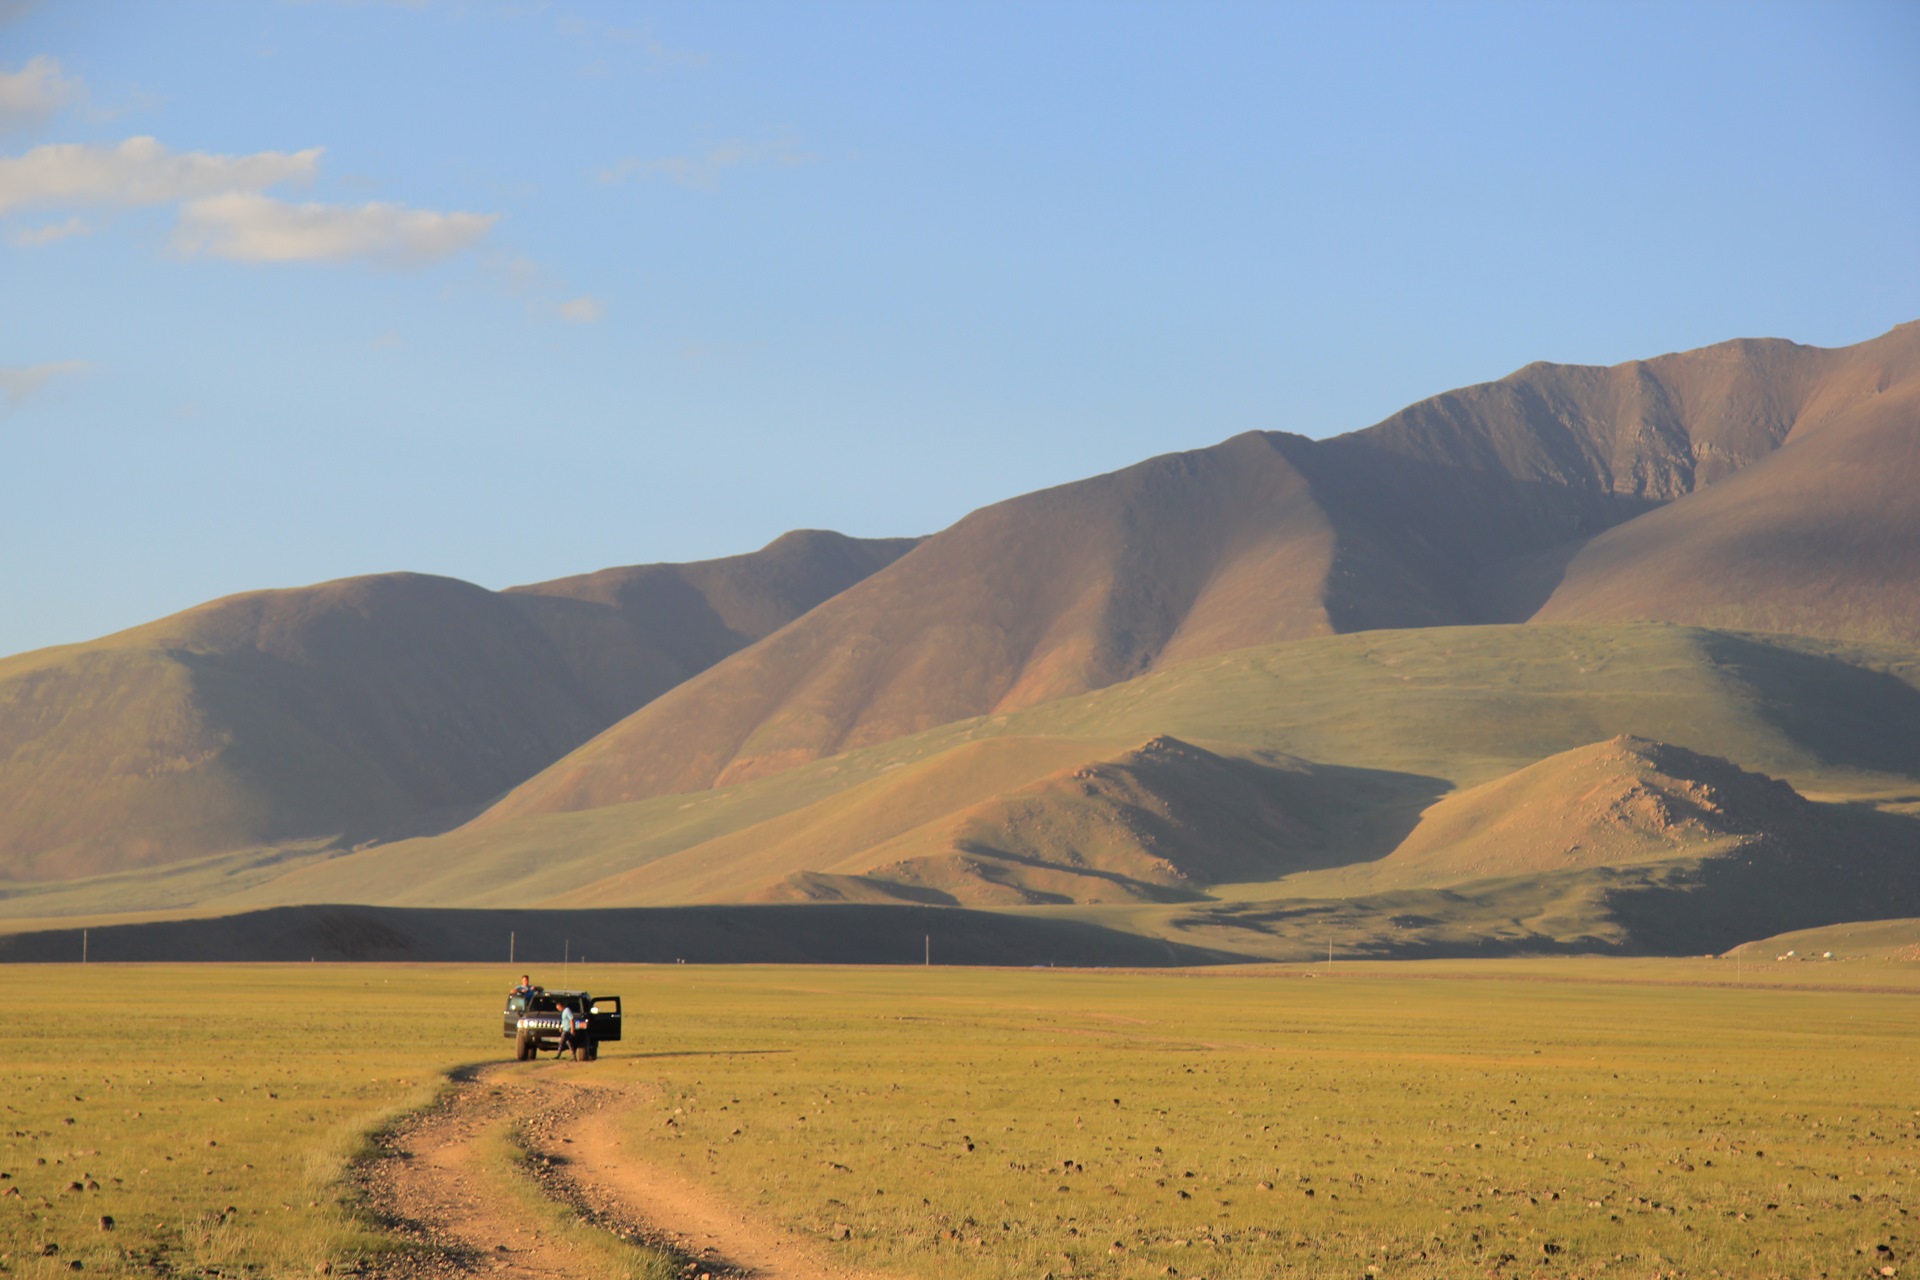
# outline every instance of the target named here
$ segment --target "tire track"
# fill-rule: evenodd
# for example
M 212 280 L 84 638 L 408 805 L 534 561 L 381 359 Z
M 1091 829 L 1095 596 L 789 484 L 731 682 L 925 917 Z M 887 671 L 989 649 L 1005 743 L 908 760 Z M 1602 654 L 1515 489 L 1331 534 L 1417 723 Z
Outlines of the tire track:
M 819 1242 L 743 1211 L 692 1179 L 634 1157 L 615 1123 L 594 1122 L 595 1114 L 619 1115 L 631 1092 L 616 1084 L 581 1079 L 562 1061 L 531 1067 L 506 1062 L 454 1074 L 454 1086 L 440 1101 L 383 1137 L 381 1157 L 362 1166 L 358 1176 L 371 1208 L 417 1249 L 376 1261 L 371 1273 L 381 1280 L 482 1276 L 510 1280 L 539 1280 L 597 1274 L 606 1258 L 529 1202 L 514 1180 L 530 1179 L 548 1198 L 568 1208 L 570 1217 L 677 1256 L 680 1275 L 774 1280 L 886 1280 L 879 1275 L 839 1264 Z M 504 1159 L 505 1141 L 514 1127 L 535 1158 L 527 1171 Z

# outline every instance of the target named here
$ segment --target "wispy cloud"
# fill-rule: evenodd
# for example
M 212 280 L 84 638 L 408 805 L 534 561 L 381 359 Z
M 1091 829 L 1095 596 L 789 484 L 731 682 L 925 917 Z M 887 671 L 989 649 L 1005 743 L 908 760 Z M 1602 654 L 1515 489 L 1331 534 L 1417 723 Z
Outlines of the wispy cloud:
M 364 261 L 390 267 L 418 266 L 460 252 L 480 242 L 497 219 L 497 215 L 461 212 L 441 213 L 379 202 L 360 205 L 291 204 L 255 192 L 237 191 L 190 201 L 183 206 L 172 247 L 187 256 L 210 256 L 245 262 Z
M 83 93 L 82 81 L 65 74 L 59 62 L 52 57 L 41 55 L 33 58 L 19 71 L 11 72 L 0 70 L 0 133 L 38 123 L 61 107 L 80 99 Z
M 649 160 L 627 157 L 599 171 L 597 177 L 604 184 L 616 184 L 639 178 L 660 178 L 679 185 L 699 189 L 712 189 L 727 171 L 748 166 L 791 168 L 816 163 L 819 157 L 800 148 L 796 139 L 786 136 L 766 141 L 731 139 L 716 144 L 697 155 L 663 157 Z
M 86 372 L 89 367 L 85 361 L 69 360 L 26 366 L 0 366 L 0 417 L 10 414 L 56 379 L 78 376 Z
M 179 205 L 172 247 L 179 254 L 259 263 L 360 261 L 393 267 L 415 266 L 450 256 L 478 244 L 498 218 L 493 214 L 423 210 L 385 202 L 357 204 L 291 203 L 263 193 L 267 188 L 314 178 L 324 149 L 232 155 L 172 151 L 151 137 L 134 137 L 118 144 L 59 144 L 37 147 L 18 157 L 0 157 L 0 214 L 36 207 Z M 7 238 L 18 247 L 34 247 L 91 230 L 77 215 L 63 222 L 11 231 Z
M 562 276 L 529 257 L 495 249 L 482 255 L 482 263 L 493 279 L 507 294 L 522 301 L 530 317 L 543 320 L 555 319 L 574 324 L 594 324 L 604 319 L 605 305 L 601 298 L 590 294 L 573 295 L 573 286 Z
M 60 222 L 44 224 L 40 226 L 14 229 L 7 233 L 8 241 L 18 247 L 28 248 L 42 246 L 72 237 L 88 235 L 94 229 L 77 215 Z
M 250 192 L 287 181 L 311 179 L 323 149 L 314 148 L 293 153 L 264 152 L 241 156 L 173 152 L 151 137 L 135 137 L 113 146 L 88 144 L 55 144 L 37 147 L 18 157 L 0 157 L 0 213 L 34 206 L 110 205 L 134 206 L 170 203 L 236 192 Z

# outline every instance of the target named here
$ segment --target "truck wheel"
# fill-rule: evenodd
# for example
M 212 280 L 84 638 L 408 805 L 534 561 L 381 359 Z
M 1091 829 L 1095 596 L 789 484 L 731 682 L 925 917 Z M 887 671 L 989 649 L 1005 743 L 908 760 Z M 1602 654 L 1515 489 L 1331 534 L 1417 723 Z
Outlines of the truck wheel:
M 529 1037 L 523 1028 L 516 1034 L 516 1060 L 525 1061 L 533 1056 L 532 1047 L 529 1043 Z

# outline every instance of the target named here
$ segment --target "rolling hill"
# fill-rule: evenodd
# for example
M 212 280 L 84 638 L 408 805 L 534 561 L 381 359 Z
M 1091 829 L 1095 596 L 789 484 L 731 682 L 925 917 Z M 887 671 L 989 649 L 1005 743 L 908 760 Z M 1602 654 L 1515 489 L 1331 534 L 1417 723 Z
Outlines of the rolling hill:
M 1805 834 L 1812 814 L 1808 802 L 1784 782 L 1742 769 L 1726 760 L 1632 735 L 1620 735 L 1606 741 L 1559 753 L 1507 776 L 1449 796 L 1434 805 L 1395 851 L 1369 868 L 1373 877 L 1399 887 L 1455 883 L 1494 876 L 1541 875 L 1576 868 L 1656 862 L 1678 857 L 1716 856 L 1766 840 L 1797 839 Z
M 1577 618 L 1588 621 L 1691 618 L 1841 637 L 1911 637 L 1920 588 L 1911 493 L 1920 482 L 1920 325 L 1853 347 L 1826 351 L 1776 340 L 1741 341 L 1609 368 L 1533 364 L 1503 380 L 1434 397 L 1366 430 L 1324 441 L 1264 432 L 1001 503 L 973 514 L 807 616 L 681 685 L 523 784 L 478 820 L 484 823 L 728 785 L 972 716 L 1017 710 L 1252 644 L 1367 629 Z
M 1115 928 L 1217 953 L 1293 960 L 1326 955 L 1474 955 L 1516 950 L 1699 951 L 1790 928 L 1920 910 L 1920 826 L 1900 812 L 1920 789 L 1920 656 L 1905 648 L 1647 626 L 1430 628 L 1293 641 L 1196 661 L 1106 690 L 930 731 L 709 793 L 488 824 L 309 862 L 258 882 L 199 880 L 196 914 L 315 902 L 474 909 L 626 908 L 783 899 L 798 909 L 966 903 Z M 157 901 L 163 885 L 108 877 L 0 902 L 14 929 L 79 911 L 127 910 Z
M 1379 881 L 1321 886 L 1344 864 L 1387 864 L 1436 801 L 1623 733 L 1661 741 L 1776 777 L 1810 795 L 1906 798 L 1920 788 L 1920 655 L 1901 647 L 1750 637 L 1646 623 L 1635 626 L 1435 628 L 1297 640 L 1190 662 L 1132 682 L 1017 712 L 961 722 L 711 792 L 488 823 L 318 863 L 224 899 L 232 907 L 306 901 L 465 905 L 629 906 L 747 899 L 763 896 L 988 900 L 987 878 L 885 882 L 876 869 L 959 854 L 1052 875 L 1086 863 L 1074 880 L 1042 889 L 1077 901 L 1220 895 L 1232 876 L 1319 893 L 1378 891 Z M 1111 873 L 1162 856 L 1188 869 L 1185 877 L 1123 895 Z M 1139 750 L 1159 737 L 1182 744 L 1162 753 Z M 817 877 L 867 877 L 857 884 Z
M 456 820 L 663 690 L 775 628 L 907 550 L 912 540 L 858 541 L 827 532 L 790 533 L 759 553 L 699 564 L 647 566 L 495 593 L 461 581 L 415 574 L 390 574 L 231 597 L 101 640 L 21 655 L 0 662 L 0 879 L 54 880 L 140 868 L 212 852 L 325 835 L 357 840 L 405 834 Z

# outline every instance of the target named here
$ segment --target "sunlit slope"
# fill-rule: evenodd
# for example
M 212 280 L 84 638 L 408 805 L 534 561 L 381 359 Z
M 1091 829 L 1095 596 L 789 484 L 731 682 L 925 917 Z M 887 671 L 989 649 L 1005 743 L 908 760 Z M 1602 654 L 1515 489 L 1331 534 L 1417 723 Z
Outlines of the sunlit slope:
M 812 533 L 789 535 L 760 554 L 703 564 L 609 571 L 599 582 L 557 582 L 503 595 L 445 577 L 391 574 L 230 597 L 102 640 L 0 659 L 0 879 L 47 880 L 100 874 L 309 836 L 388 837 L 459 819 L 656 694 L 901 553 L 906 540 L 872 543 Z
M 1920 323 L 1903 326 L 1869 358 L 1846 363 L 1823 383 L 1824 395 L 1801 419 L 1781 449 L 1732 478 L 1591 540 L 1557 568 L 1562 577 L 1535 617 L 1545 622 L 1647 617 L 1723 627 L 1912 640 L 1920 629 Z
M 1556 754 L 1627 733 L 1659 739 L 1784 779 L 1808 794 L 1896 797 L 1920 786 L 1920 665 L 1911 649 L 1751 637 L 1648 624 L 1626 627 L 1478 627 L 1385 632 L 1288 642 L 1197 661 L 1099 692 L 948 726 L 708 793 L 474 826 L 433 839 L 403 842 L 304 869 L 234 900 L 487 904 L 553 902 L 633 905 L 752 896 L 793 873 L 863 874 L 888 858 L 927 854 L 965 818 L 1059 772 L 1114 759 L 1162 734 L 1246 761 L 1277 752 L 1325 768 L 1367 770 L 1369 804 L 1311 817 L 1327 848 L 1315 858 L 1369 860 L 1390 852 L 1445 789 L 1486 783 Z
M 1107 759 L 1088 760 L 962 810 L 824 869 L 795 872 L 763 895 L 777 901 L 907 901 L 1006 906 L 1199 899 L 1210 885 L 1268 881 L 1374 849 L 1397 818 L 1432 794 L 1433 780 L 1329 766 L 1271 753 L 1241 758 L 1162 735 Z
M 1268 880 L 1327 858 L 1330 830 L 1349 838 L 1380 803 L 1404 809 L 1409 780 L 1316 766 L 1288 758 L 1237 759 L 1162 736 L 1120 751 L 1089 739 L 1013 735 L 964 741 L 912 763 L 903 763 L 820 800 L 656 859 L 558 898 L 555 905 L 588 905 L 599 900 L 901 901 L 990 906 L 1193 897 L 1195 887 L 1225 880 Z M 1411 787 L 1430 798 L 1432 780 L 1419 779 Z
M 1741 769 L 1727 760 L 1633 735 L 1624 735 L 1557 754 L 1505 777 L 1451 795 L 1435 804 L 1391 855 L 1364 868 L 1371 880 L 1402 886 L 1451 883 L 1502 875 L 1544 875 L 1570 869 L 1718 855 L 1769 838 L 1792 838 L 1803 833 L 1813 813 L 1808 803 L 1785 782 Z
M 1666 504 L 1683 505 L 1852 413 L 1869 383 L 1891 404 L 1909 386 L 1908 329 L 1854 347 L 1829 351 L 1778 340 L 1741 341 L 1607 368 L 1533 364 L 1500 381 L 1434 396 L 1367 430 L 1324 441 L 1258 432 L 977 511 L 806 618 L 694 678 L 516 789 L 484 821 L 591 807 L 739 782 L 972 716 L 1020 709 L 1243 646 L 1333 632 L 1527 619 L 1552 591 L 1569 550 L 1610 529 L 1630 530 Z M 1825 616 L 1816 634 L 1902 635 L 1863 586 L 1875 571 L 1906 572 L 1900 559 L 1864 566 L 1847 579 L 1855 614 L 1821 609 L 1817 592 L 1795 617 Z M 1792 510 L 1767 510 L 1746 545 L 1757 559 L 1794 556 Z M 1605 621 L 1678 616 L 1680 595 L 1664 603 L 1601 605 L 1580 617 Z M 1787 616 L 1755 613 L 1770 628 Z M 1893 584 L 1904 600 L 1912 575 Z M 1636 564 L 1660 560 L 1656 544 Z
M 1624 735 L 1559 754 L 1435 802 L 1395 846 L 1410 806 L 1432 795 L 1425 778 L 1322 766 L 1290 758 L 1231 759 L 1161 736 L 1118 757 L 1062 771 L 865 854 L 856 876 L 798 872 L 766 896 L 781 900 L 915 900 L 992 905 L 1198 900 L 1207 886 L 1268 883 L 1333 864 L 1348 870 L 1324 880 L 1348 890 L 1454 884 L 1500 876 L 1543 876 L 1581 868 L 1720 856 L 1769 841 L 1808 843 L 1825 837 L 1811 806 L 1785 783 L 1670 744 Z M 1368 840 L 1357 828 L 1364 815 L 1382 819 Z M 1311 894 L 1313 877 L 1300 877 L 1294 887 Z
M 672 692 L 660 713 L 619 725 L 503 801 L 494 817 L 583 808 L 750 779 L 819 758 L 995 710 L 1014 710 L 1131 678 L 1148 670 L 1169 647 L 1225 648 L 1332 631 L 1320 595 L 1333 553 L 1331 531 L 1298 471 L 1269 438 L 1249 434 L 1213 449 L 1155 459 L 1123 471 L 1013 499 L 976 512 L 804 619 Z

